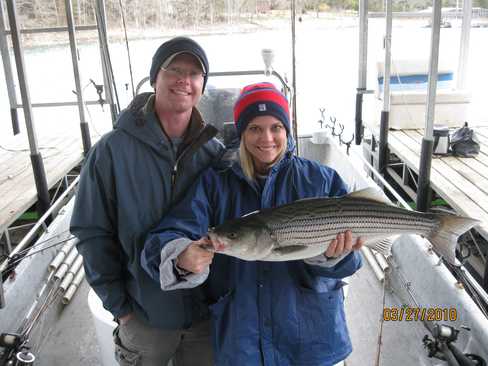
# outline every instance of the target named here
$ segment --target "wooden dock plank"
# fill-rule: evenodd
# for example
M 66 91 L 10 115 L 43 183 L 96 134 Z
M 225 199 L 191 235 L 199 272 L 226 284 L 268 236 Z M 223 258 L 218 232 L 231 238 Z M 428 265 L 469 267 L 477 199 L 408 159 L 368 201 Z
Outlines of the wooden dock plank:
M 10 155 L 10 159 L 0 164 L 0 172 L 2 172 L 2 178 L 5 173 L 5 178 L 0 179 L 0 196 L 5 198 L 12 186 L 14 186 L 24 179 L 27 175 L 32 174 L 30 151 L 23 151 L 16 154 Z M 44 162 L 50 159 L 54 156 L 59 155 L 65 147 L 69 146 L 68 143 L 73 143 L 73 138 L 68 138 L 65 136 L 61 136 L 56 139 L 49 142 L 57 148 L 44 149 L 40 152 Z
M 477 135 L 478 140 L 480 144 L 480 154 L 477 156 L 483 163 L 488 165 L 488 138 Z
M 10 138 L 1 145 L 8 149 L 8 151 L 0 151 L 0 171 L 4 171 L 14 166 L 19 166 L 19 160 L 25 162 L 30 166 L 30 151 L 28 139 L 25 135 L 18 135 Z M 56 134 L 55 136 L 45 135 L 40 135 L 43 137 L 39 137 L 38 148 L 39 151 L 44 158 L 60 151 L 64 147 L 63 143 L 68 138 L 71 140 L 80 140 L 69 131 L 65 131 L 60 134 Z
M 56 177 L 60 175 L 56 171 L 51 172 L 52 169 L 62 169 L 64 166 L 64 159 L 68 159 L 68 166 L 71 159 L 70 156 L 74 153 L 78 156 L 81 150 L 81 145 L 75 136 L 63 136 L 54 141 L 57 145 L 56 149 L 51 150 L 46 153 L 41 153 L 47 178 L 51 174 Z M 0 185 L 0 197 L 16 197 L 14 192 L 22 187 L 28 189 L 33 180 L 27 180 L 28 176 L 32 176 L 32 168 L 30 162 L 30 154 L 26 157 L 24 154 L 13 159 L 16 163 L 16 165 L 6 168 L 12 173 L 9 173 L 12 178 L 7 177 L 7 181 Z M 3 167 L 1 171 L 6 171 Z M 4 206 L 0 205 L 0 209 Z
M 476 160 L 476 158 L 470 158 L 450 156 L 434 156 L 434 159 L 439 160 L 447 164 L 447 165 L 480 189 L 486 194 L 488 195 L 488 167 Z M 409 136 L 415 140 L 419 145 L 419 155 L 422 138 L 422 132 L 418 130 L 412 130 L 404 132 Z
M 13 180 L 17 183 L 14 190 L 11 190 L 7 196 L 11 198 L 0 210 L 0 223 L 7 226 L 0 228 L 3 230 L 16 220 L 18 217 L 37 201 L 37 193 L 31 167 L 28 168 L 27 174 Z M 47 183 L 49 188 L 53 187 L 66 173 L 80 163 L 83 157 L 82 148 L 71 150 L 70 154 L 60 154 L 54 159 L 49 159 L 45 165 Z
M 1 145 L 7 149 L 0 149 L 0 198 L 0 232 L 2 232 L 16 220 L 31 206 L 37 201 L 37 194 L 31 165 L 28 141 L 26 135 L 22 134 L 8 138 Z M 38 135 L 38 144 L 43 159 L 48 187 L 51 188 L 58 182 L 72 169 L 83 160 L 83 147 L 78 129 L 67 126 L 63 129 L 58 129 L 54 132 L 50 131 L 44 131 Z M 91 131 L 91 140 L 93 145 L 101 137 L 96 131 Z M 107 125 L 98 129 L 102 132 L 108 131 L 111 127 L 108 122 Z
M 479 187 L 466 179 L 444 161 L 440 158 L 432 159 L 432 168 L 436 170 L 450 182 L 458 188 L 463 189 L 470 198 L 476 202 L 482 202 L 488 198 L 484 192 L 478 188 Z M 421 147 L 420 142 L 416 137 L 419 132 L 412 130 L 404 130 L 398 137 L 406 143 L 404 144 L 410 144 L 415 153 L 420 156 Z
M 479 219 L 482 223 L 476 227 L 481 234 L 488 239 L 488 213 L 484 207 L 483 203 L 488 201 L 488 196 L 474 186 L 456 172 L 449 168 L 448 165 L 436 159 L 432 160 L 431 181 L 432 188 L 446 200 L 458 213 Z M 420 146 L 414 139 L 410 137 L 402 131 L 390 131 L 389 138 L 389 148 L 412 169 L 418 173 L 418 169 L 420 158 Z M 477 191 L 477 195 L 485 198 L 478 202 L 474 197 L 470 195 L 470 191 Z M 443 174 L 446 169 L 451 171 L 446 176 Z M 466 182 L 464 186 L 462 182 Z M 455 182 L 452 181 L 453 177 Z
M 476 130 L 476 135 L 484 137 L 487 139 L 488 139 L 488 127 L 477 127 Z

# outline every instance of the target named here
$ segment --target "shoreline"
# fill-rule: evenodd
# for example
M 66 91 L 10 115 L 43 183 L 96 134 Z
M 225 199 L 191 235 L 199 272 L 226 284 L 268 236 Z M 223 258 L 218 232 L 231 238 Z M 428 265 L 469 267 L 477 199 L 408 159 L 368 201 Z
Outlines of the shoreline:
M 161 29 L 153 26 L 145 28 L 131 26 L 127 27 L 128 42 L 147 39 L 168 38 L 174 37 L 180 35 L 185 35 L 191 37 L 197 36 L 220 35 L 242 33 L 250 33 L 262 30 L 269 30 L 290 29 L 290 18 L 283 16 L 272 16 L 268 17 L 258 17 L 255 19 L 245 20 L 229 23 L 223 22 L 211 24 L 206 24 L 190 27 L 168 28 Z M 65 46 L 69 45 L 68 32 L 45 32 L 47 33 L 27 34 L 22 34 L 22 45 L 25 50 L 29 50 L 50 47 Z M 357 21 L 357 14 L 349 13 L 339 12 L 337 13 L 319 13 L 319 17 L 315 14 L 309 13 L 300 15 L 301 21 L 321 21 L 326 20 L 331 21 L 341 21 L 350 20 Z M 121 25 L 116 26 L 112 24 L 108 26 L 107 34 L 108 32 L 109 43 L 125 42 L 125 37 L 124 30 Z M 76 31 L 76 40 L 78 45 L 90 44 L 98 40 L 98 33 L 94 30 L 87 31 Z

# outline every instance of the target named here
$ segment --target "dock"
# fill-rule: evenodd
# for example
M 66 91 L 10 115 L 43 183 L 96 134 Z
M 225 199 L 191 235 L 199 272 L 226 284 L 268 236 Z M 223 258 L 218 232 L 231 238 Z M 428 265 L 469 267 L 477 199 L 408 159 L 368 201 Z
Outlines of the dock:
M 4 233 L 13 223 L 37 201 L 37 193 L 31 163 L 29 146 L 27 134 L 22 133 L 3 140 L 0 149 L 0 198 L 0 234 Z M 50 129 L 38 135 L 38 146 L 43 159 L 47 182 L 49 190 L 54 187 L 74 168 L 81 163 L 83 156 L 83 150 L 80 129 L 73 126 L 70 128 L 58 129 L 54 131 Z M 91 131 L 91 139 L 92 145 L 100 138 L 100 134 L 108 131 L 109 127 L 108 123 L 102 127 L 97 126 L 97 132 Z
M 479 139 L 481 150 L 477 156 L 471 157 L 439 156 L 433 155 L 430 180 L 432 189 L 448 203 L 458 214 L 476 218 L 482 223 L 474 228 L 488 241 L 488 126 L 474 128 L 476 135 Z M 401 130 L 389 130 L 388 149 L 397 156 L 410 169 L 418 174 L 422 137 L 424 133 L 423 129 L 410 130 L 405 129 Z

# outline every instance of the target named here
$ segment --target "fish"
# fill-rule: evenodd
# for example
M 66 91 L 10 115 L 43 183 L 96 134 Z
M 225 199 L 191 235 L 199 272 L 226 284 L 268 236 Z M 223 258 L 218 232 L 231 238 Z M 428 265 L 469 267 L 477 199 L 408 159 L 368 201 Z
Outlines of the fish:
M 386 199 L 383 193 L 375 188 L 370 187 L 341 197 L 326 197 L 301 199 L 288 204 L 253 212 L 244 216 L 226 221 L 222 224 L 209 229 L 208 235 L 212 243 L 219 243 L 218 253 L 224 254 L 248 261 L 284 261 L 306 259 L 325 253 L 332 240 L 340 233 L 351 230 L 354 243 L 359 236 L 365 245 L 388 257 L 391 253 L 392 237 L 404 234 L 418 234 L 428 239 L 439 254 L 451 263 L 455 263 L 455 250 L 459 236 L 479 223 L 476 219 L 443 212 L 421 212 L 404 209 L 396 206 Z

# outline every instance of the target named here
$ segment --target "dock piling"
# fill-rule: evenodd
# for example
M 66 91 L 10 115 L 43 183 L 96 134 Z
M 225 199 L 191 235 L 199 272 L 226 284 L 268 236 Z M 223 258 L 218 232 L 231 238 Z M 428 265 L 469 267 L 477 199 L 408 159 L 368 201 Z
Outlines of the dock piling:
M 37 136 L 33 119 L 33 114 L 30 95 L 28 86 L 20 34 L 20 28 L 17 21 L 16 4 L 15 0 L 7 1 L 7 9 L 11 31 L 12 43 L 14 51 L 18 77 L 19 85 L 22 101 L 27 132 L 30 149 L 32 166 L 39 203 L 38 208 L 40 215 L 47 211 L 50 205 L 50 199 L 45 170 L 41 154 L 38 147 Z

